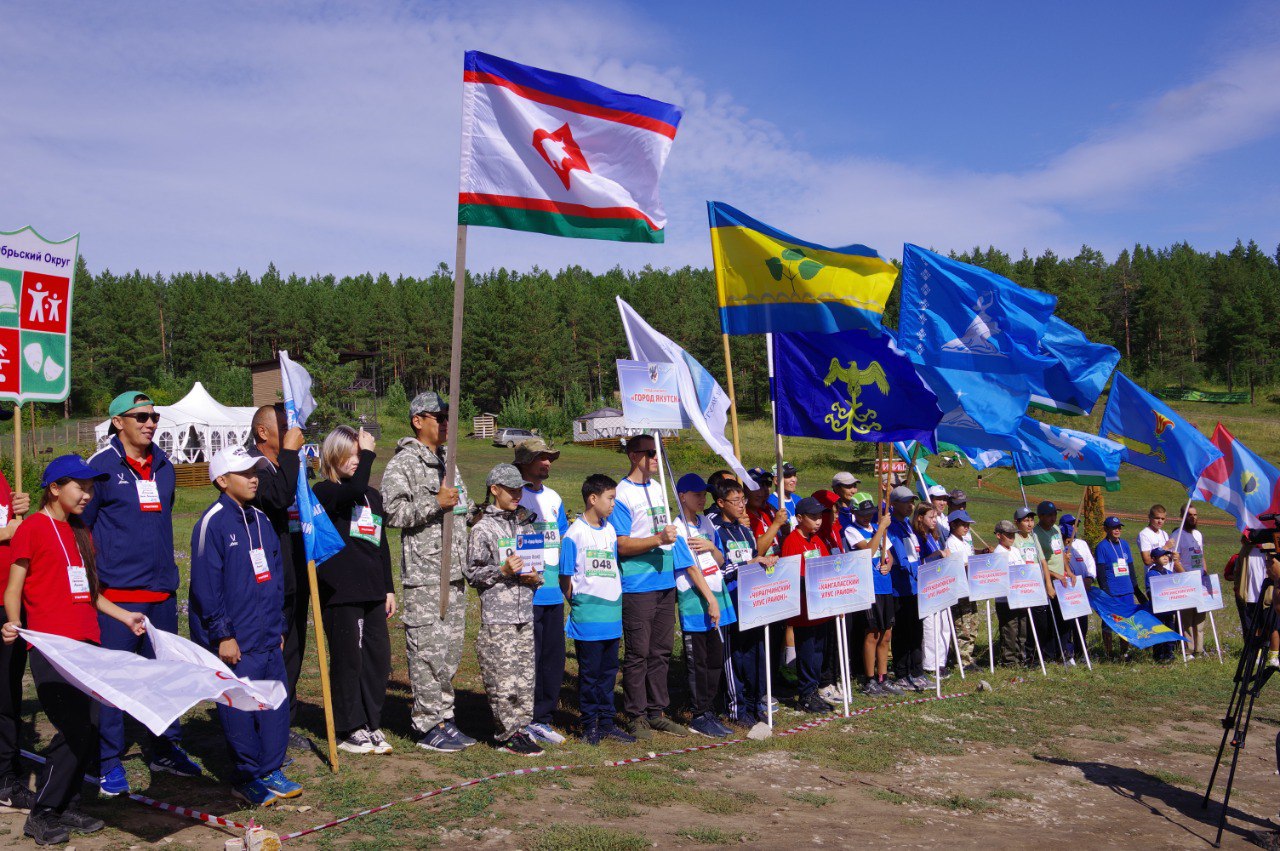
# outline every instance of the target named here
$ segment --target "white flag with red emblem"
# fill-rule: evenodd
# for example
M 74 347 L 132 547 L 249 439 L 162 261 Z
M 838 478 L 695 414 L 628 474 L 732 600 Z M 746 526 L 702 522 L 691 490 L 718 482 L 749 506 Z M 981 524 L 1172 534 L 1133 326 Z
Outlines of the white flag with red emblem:
M 561 236 L 643 242 L 663 242 L 666 217 L 659 195 L 659 180 L 682 114 L 678 107 L 638 95 L 620 92 L 583 79 L 527 66 L 471 50 L 465 56 L 459 223 L 539 232 Z

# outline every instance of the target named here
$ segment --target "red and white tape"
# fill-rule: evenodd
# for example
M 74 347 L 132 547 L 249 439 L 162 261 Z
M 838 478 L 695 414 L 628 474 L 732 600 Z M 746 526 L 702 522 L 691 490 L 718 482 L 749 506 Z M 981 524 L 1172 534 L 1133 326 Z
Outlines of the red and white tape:
M 497 773 L 420 793 L 348 815 L 335 820 L 298 831 L 279 835 L 282 843 L 346 823 L 362 817 L 381 812 L 397 805 L 412 803 L 500 779 L 533 774 L 602 767 L 614 767 L 637 764 L 672 756 L 717 749 L 749 741 L 748 739 L 734 739 L 631 758 L 591 764 L 542 766 Z M 882 704 L 850 711 L 849 717 L 861 716 L 874 711 L 915 705 L 968 696 L 967 692 L 932 696 Z M 844 719 L 844 715 L 832 715 L 806 722 L 784 731 L 773 733 L 778 737 L 793 735 Z

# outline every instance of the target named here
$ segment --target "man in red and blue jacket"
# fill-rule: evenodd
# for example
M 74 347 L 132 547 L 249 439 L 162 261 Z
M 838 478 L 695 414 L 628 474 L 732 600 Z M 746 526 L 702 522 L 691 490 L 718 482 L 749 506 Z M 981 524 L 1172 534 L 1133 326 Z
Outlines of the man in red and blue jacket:
M 109 408 L 112 435 L 109 444 L 89 459 L 88 465 L 108 476 L 96 486 L 93 498 L 81 517 L 91 530 L 97 551 L 97 567 L 103 595 L 124 609 L 145 614 L 157 629 L 176 634 L 179 575 L 174 556 L 172 514 L 175 491 L 175 472 L 165 453 L 152 442 L 160 417 L 149 398 L 141 391 L 128 391 L 114 398 Z M 126 747 L 123 712 L 105 705 L 100 708 L 100 790 L 106 797 L 130 792 L 121 760 Z M 162 736 L 153 738 L 149 763 L 151 771 L 193 777 L 203 774 L 180 747 L 181 731 L 177 720 Z M 154 656 L 148 638 L 136 636 L 114 618 L 100 616 L 102 647 Z

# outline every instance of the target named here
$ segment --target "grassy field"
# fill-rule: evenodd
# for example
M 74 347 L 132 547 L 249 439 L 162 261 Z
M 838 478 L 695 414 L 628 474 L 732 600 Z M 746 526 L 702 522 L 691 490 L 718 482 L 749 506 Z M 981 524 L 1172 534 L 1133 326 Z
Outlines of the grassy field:
M 384 812 L 298 841 L 301 846 L 367 848 L 453 846 L 596 849 L 733 845 L 776 847 L 810 841 L 790 830 L 824 833 L 830 814 L 861 807 L 880 812 L 904 834 L 926 836 L 929 820 L 1018 818 L 1042 796 L 1021 779 L 1098 747 L 1141 747 L 1169 757 L 1149 782 L 1183 790 L 1200 781 L 1174 770 L 1181 757 L 1205 760 L 1203 742 L 1188 751 L 1179 732 L 1157 741 L 1139 740 L 1153 717 L 1211 728 L 1228 694 L 1239 638 L 1234 608 L 1219 611 L 1218 630 L 1230 655 L 1226 667 L 1204 660 L 1157 669 L 1143 653 L 1135 664 L 1096 664 L 1095 670 L 1050 668 L 1050 677 L 1025 671 L 982 674 L 995 689 L 961 699 L 868 714 L 796 735 L 620 768 L 595 768 L 507 779 Z M 274 830 L 294 830 L 433 787 L 529 765 L 597 763 L 700 743 L 660 736 L 650 744 L 591 748 L 574 739 L 532 762 L 480 746 L 450 757 L 416 751 L 408 737 L 411 700 L 397 619 L 392 634 L 394 665 L 384 724 L 397 750 L 391 757 L 344 757 L 341 772 L 332 776 L 319 756 L 303 755 L 289 772 L 308 789 L 300 802 L 312 810 L 278 809 L 252 814 Z M 123 847 L 166 839 L 199 847 L 221 846 L 210 829 L 123 803 L 92 803 L 111 828 L 76 847 Z M 126 765 L 135 788 L 151 796 L 245 819 L 223 783 L 150 776 L 136 748 Z M 997 519 L 1011 516 L 1017 484 L 1008 470 L 987 475 L 980 490 L 973 470 L 935 467 L 929 473 L 949 487 L 964 487 L 984 537 Z M 1274 404 L 1251 408 L 1187 404 L 1177 406 L 1208 432 L 1217 417 L 1264 456 L 1280 455 Z M 869 470 L 869 454 L 838 443 L 788 439 L 786 456 L 799 467 L 802 493 L 826 486 L 837 469 Z M 472 641 L 479 612 L 471 594 L 466 649 L 457 679 L 459 726 L 479 739 L 490 735 L 491 725 Z M 574 509 L 581 480 L 593 471 L 624 475 L 624 456 L 609 450 L 567 446 L 549 481 Z M 1123 490 L 1106 495 L 1108 509 L 1142 514 L 1152 502 L 1162 502 L 1174 516 L 1186 495 L 1175 483 L 1126 467 Z M 1010 775 L 945 789 L 889 780 L 914 764 L 972 760 L 972 772 L 989 770 L 994 758 Z M 228 769 L 219 729 L 208 707 L 197 707 L 186 720 L 191 752 L 217 775 Z M 212 488 L 180 490 L 175 520 L 175 546 L 185 575 L 192 526 L 214 495 Z M 486 471 L 512 454 L 481 441 L 462 441 L 459 463 L 476 496 Z M 323 721 L 312 652 L 303 677 L 298 725 L 323 747 Z M 671 447 L 676 475 L 692 469 L 705 474 L 722 465 L 694 439 Z M 747 465 L 772 463 L 768 424 L 748 422 L 742 429 Z M 1209 566 L 1218 572 L 1238 537 L 1233 525 L 1205 525 Z M 569 667 L 556 724 L 564 730 L 576 717 L 576 666 L 570 643 Z M 1065 512 L 1079 506 L 1080 487 L 1062 485 L 1033 488 L 1031 499 L 1052 498 Z M 677 658 L 671 677 L 676 706 L 683 705 L 684 664 Z M 394 439 L 390 429 L 380 442 L 376 476 L 392 453 Z M 777 720 L 780 730 L 806 719 L 785 707 Z M 947 690 L 974 690 L 974 677 L 948 680 Z M 1096 661 L 1102 656 L 1096 619 L 1088 641 Z M 0 815 L 0 838 L 6 826 L 20 833 L 20 819 Z M 1212 520 L 1229 519 L 1221 511 L 1202 505 L 1201 516 Z M 392 530 L 391 547 L 398 564 L 398 535 Z M 1132 541 L 1142 523 L 1135 520 L 1126 532 Z M 876 838 L 850 827 L 846 837 Z

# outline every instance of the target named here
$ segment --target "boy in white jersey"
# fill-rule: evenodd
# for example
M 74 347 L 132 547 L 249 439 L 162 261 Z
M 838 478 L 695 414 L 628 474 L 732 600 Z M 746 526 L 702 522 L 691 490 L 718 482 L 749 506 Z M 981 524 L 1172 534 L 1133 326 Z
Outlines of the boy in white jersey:
M 559 585 L 571 608 L 566 632 L 574 641 L 579 670 L 579 701 L 581 716 L 581 735 L 588 744 L 597 745 L 606 738 L 635 743 L 636 738 L 617 728 L 615 721 L 614 694 L 618 670 L 618 652 L 622 629 L 622 587 L 617 551 L 617 535 L 607 519 L 614 510 L 616 483 L 608 476 L 596 474 L 587 478 L 582 487 L 584 509 L 562 538 L 559 567 Z
M 549 744 L 561 744 L 565 738 L 553 728 L 553 717 L 563 680 L 565 663 L 564 598 L 558 582 L 548 582 L 535 590 L 533 599 L 535 664 L 535 686 L 533 720 L 526 730 L 536 739 Z M 544 568 L 554 576 L 559 563 L 560 539 L 568 528 L 567 516 L 560 495 L 545 485 L 553 462 L 561 455 L 540 438 L 533 438 L 520 443 L 515 450 L 514 464 L 527 482 L 522 491 L 520 505 L 533 515 L 535 531 L 542 535 Z

